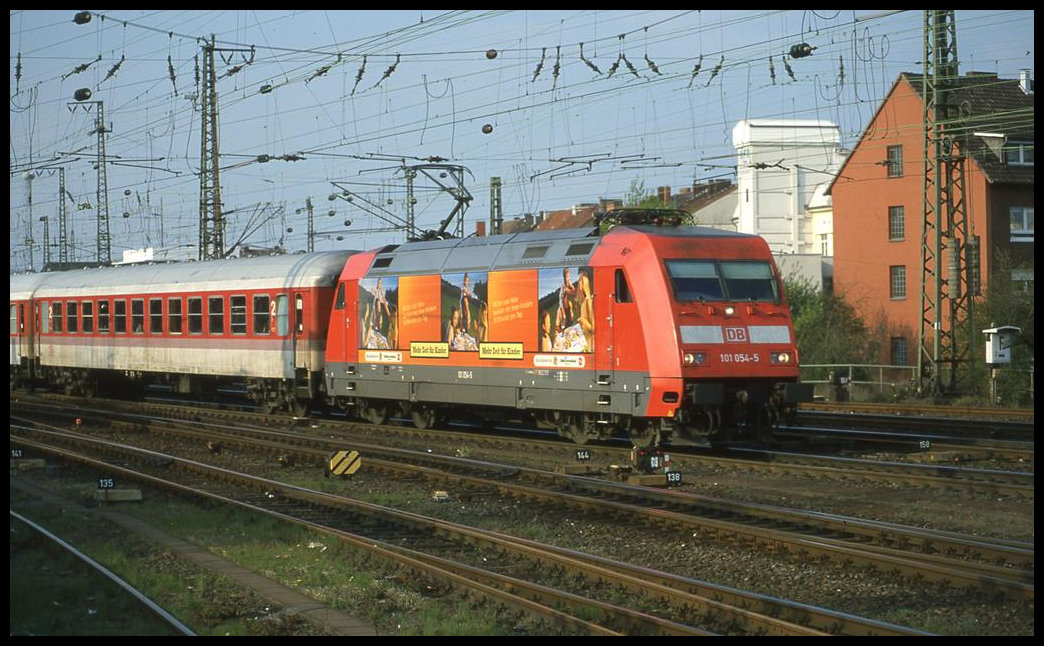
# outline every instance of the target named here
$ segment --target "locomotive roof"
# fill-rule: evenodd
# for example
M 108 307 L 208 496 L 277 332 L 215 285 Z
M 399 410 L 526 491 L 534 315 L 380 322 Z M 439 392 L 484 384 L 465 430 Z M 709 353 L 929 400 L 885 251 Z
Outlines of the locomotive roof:
M 88 292 L 95 294 L 124 294 L 197 290 L 202 291 L 229 291 L 238 289 L 301 288 L 334 284 L 347 259 L 355 251 L 332 251 L 315 253 L 226 259 L 209 261 L 153 264 L 99 268 L 39 274 L 35 289 L 37 297 L 58 296 L 73 296 Z M 12 295 L 15 291 L 16 277 L 12 277 Z M 34 285 L 27 283 L 23 287 L 32 290 Z
M 414 242 L 384 248 L 376 254 L 367 275 L 372 277 L 417 273 L 449 273 L 466 271 L 512 269 L 539 266 L 576 266 L 587 265 L 602 237 L 596 228 L 580 228 L 539 231 L 491 236 L 472 236 L 467 238 Z M 635 233 L 670 237 L 753 238 L 758 236 L 704 227 L 667 227 L 648 225 L 618 225 L 604 235 Z

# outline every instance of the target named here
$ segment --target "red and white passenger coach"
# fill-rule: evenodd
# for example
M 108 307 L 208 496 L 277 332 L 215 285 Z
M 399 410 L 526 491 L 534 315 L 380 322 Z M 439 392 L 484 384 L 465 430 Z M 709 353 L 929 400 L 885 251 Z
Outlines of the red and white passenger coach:
M 176 392 L 208 394 L 227 383 L 244 383 L 254 399 L 269 409 L 287 406 L 302 413 L 320 394 L 328 319 L 336 277 L 351 251 L 186 263 L 158 264 L 89 269 L 11 277 L 11 382 L 40 378 L 73 394 L 92 395 L 98 390 L 165 382 Z

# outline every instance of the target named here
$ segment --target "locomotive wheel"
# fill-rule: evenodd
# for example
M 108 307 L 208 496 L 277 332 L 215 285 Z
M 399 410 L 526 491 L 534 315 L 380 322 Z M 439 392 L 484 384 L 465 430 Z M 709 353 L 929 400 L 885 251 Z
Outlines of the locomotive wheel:
M 637 448 L 646 448 L 654 446 L 657 442 L 659 435 L 656 430 L 651 424 L 637 423 L 629 429 L 629 438 L 633 446 Z
M 589 438 L 585 431 L 583 420 L 572 420 L 568 426 L 570 439 L 575 443 L 579 445 L 584 445 L 588 443 Z
M 289 402 L 290 412 L 296 417 L 306 417 L 309 415 L 311 408 L 309 400 L 303 400 L 295 398 Z
M 379 404 L 367 404 L 362 408 L 361 415 L 362 418 L 372 424 L 377 425 L 384 424 L 388 418 L 387 407 Z
M 436 414 L 433 408 L 425 406 L 420 406 L 414 408 L 411 412 L 411 417 L 415 427 L 421 430 L 432 428 L 435 424 Z

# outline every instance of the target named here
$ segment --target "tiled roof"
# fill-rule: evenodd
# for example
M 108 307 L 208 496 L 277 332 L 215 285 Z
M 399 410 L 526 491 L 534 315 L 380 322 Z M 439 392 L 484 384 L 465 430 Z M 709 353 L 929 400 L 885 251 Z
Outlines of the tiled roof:
M 1008 140 L 1032 143 L 1034 139 L 1034 95 L 1023 91 L 1018 80 L 998 78 L 995 74 L 971 74 L 958 78 L 955 101 L 963 123 L 957 134 L 970 134 L 968 153 L 980 166 L 991 183 L 1034 183 L 1034 170 L 1032 165 L 1025 166 L 1009 165 L 1004 163 L 998 146 L 989 146 L 989 137 L 975 136 L 975 133 L 993 133 L 1007 136 Z M 902 73 L 919 96 L 922 91 L 922 74 Z

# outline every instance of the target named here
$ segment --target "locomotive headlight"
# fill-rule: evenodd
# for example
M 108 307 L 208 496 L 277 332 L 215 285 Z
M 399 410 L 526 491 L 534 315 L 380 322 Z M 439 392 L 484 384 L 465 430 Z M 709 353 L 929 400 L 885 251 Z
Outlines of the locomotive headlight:
M 683 362 L 685 366 L 698 365 L 702 365 L 706 363 L 706 353 L 702 352 L 685 352 L 683 355 Z
M 734 314 L 735 310 L 733 306 L 726 306 L 724 309 L 725 314 L 730 316 Z
M 771 353 L 771 362 L 778 364 L 789 364 L 792 359 L 791 355 L 787 352 L 780 352 L 776 353 Z

